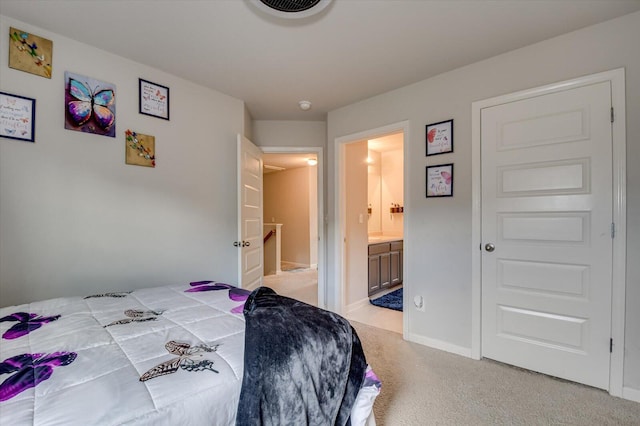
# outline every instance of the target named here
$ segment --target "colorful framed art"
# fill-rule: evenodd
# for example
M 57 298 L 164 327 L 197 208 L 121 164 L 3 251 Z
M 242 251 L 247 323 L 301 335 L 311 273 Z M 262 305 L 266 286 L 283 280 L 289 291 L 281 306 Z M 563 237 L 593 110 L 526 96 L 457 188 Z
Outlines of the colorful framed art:
M 65 129 L 107 136 L 115 138 L 116 118 L 115 114 L 116 110 L 115 86 L 116 85 L 66 71 L 65 76 Z
M 169 120 L 169 88 L 164 86 L 141 79 L 139 79 L 139 113 L 167 120 Z
M 126 164 L 150 167 L 155 167 L 155 137 L 150 135 L 146 135 L 128 130 L 125 133 L 126 150 L 125 157 L 125 162 Z
M 0 92 L 0 137 L 19 140 L 29 142 L 35 142 L 35 99 L 25 97 L 2 92 Z
M 453 164 L 441 164 L 443 165 L 426 166 L 426 197 L 449 197 L 453 196 Z
M 426 126 L 426 156 L 442 154 L 453 152 L 453 119 L 427 125 Z
M 49 40 L 12 27 L 10 27 L 9 63 L 9 67 L 15 69 L 36 75 L 51 79 L 52 73 L 52 64 L 53 42 Z

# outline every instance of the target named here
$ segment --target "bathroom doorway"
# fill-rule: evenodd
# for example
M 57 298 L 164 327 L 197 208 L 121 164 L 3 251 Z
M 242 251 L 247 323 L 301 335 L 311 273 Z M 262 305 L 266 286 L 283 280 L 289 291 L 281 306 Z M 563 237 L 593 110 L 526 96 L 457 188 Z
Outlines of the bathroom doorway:
M 402 311 L 374 306 L 370 301 L 408 285 L 402 280 L 403 260 L 404 216 L 406 211 L 405 160 L 404 140 L 408 132 L 408 124 L 405 122 L 342 138 L 336 139 L 339 162 L 338 173 L 339 193 L 337 210 L 340 226 L 338 265 L 342 312 L 347 318 L 381 328 L 402 333 L 405 327 Z M 378 288 L 370 284 L 380 279 Z

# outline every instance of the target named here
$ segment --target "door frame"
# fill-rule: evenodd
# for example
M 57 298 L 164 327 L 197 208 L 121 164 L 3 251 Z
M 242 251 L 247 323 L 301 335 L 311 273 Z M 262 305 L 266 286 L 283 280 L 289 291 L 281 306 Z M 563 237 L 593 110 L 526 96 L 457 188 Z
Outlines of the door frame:
M 318 280 L 318 307 L 326 309 L 327 305 L 326 257 L 325 237 L 324 200 L 324 155 L 322 147 L 294 147 L 260 146 L 259 148 L 266 154 L 299 154 L 310 153 L 315 154 L 318 162 L 316 166 L 317 172 L 317 216 L 318 238 L 317 262 Z
M 481 145 L 481 110 L 494 106 L 608 81 L 611 85 L 612 106 L 615 112 L 615 119 L 612 124 L 613 164 L 612 162 L 613 180 L 612 196 L 613 194 L 612 216 L 615 226 L 615 236 L 613 240 L 611 337 L 614 343 L 610 360 L 609 393 L 614 396 L 622 396 L 623 387 L 625 306 L 626 264 L 626 147 L 625 72 L 624 68 L 617 69 L 581 77 L 483 100 L 472 103 L 472 242 L 471 246 L 472 258 L 472 337 L 471 354 L 474 359 L 482 359 L 481 340 L 482 336 L 481 317 L 482 304 L 481 297 L 481 245 L 482 241 L 481 228 Z
M 335 302 L 335 309 L 340 315 L 345 312 L 346 253 L 345 249 L 346 229 L 346 201 L 347 191 L 345 179 L 346 169 L 345 158 L 347 144 L 375 138 L 394 133 L 403 133 L 403 188 L 404 208 L 403 233 L 405 240 L 405 247 L 407 247 L 407 239 L 410 235 L 409 227 L 411 212 L 409 169 L 409 151 L 406 146 L 410 140 L 410 122 L 406 120 L 400 122 L 335 138 L 334 145 L 337 163 L 334 169 L 334 180 L 336 187 L 336 197 L 334 207 L 334 213 L 336 220 L 336 225 L 334 229 L 334 271 L 333 281 L 335 282 L 333 298 Z M 409 272 L 407 267 L 409 263 L 407 259 L 412 258 L 411 251 L 403 253 L 403 274 L 405 278 Z M 403 336 L 408 336 L 408 316 L 405 312 L 403 316 Z M 406 298 L 409 292 L 405 290 L 403 303 L 407 306 Z M 403 287 L 410 288 L 410 282 L 403 281 Z

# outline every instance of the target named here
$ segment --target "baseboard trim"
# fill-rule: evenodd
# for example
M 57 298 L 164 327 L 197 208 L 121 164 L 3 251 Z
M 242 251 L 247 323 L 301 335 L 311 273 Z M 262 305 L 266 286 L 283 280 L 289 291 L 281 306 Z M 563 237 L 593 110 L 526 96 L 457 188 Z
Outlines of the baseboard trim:
M 296 262 L 281 260 L 281 270 L 283 265 L 289 266 L 295 268 L 308 268 L 311 266 L 308 264 L 304 264 Z
M 472 352 L 471 348 L 463 347 L 446 342 L 437 339 L 433 339 L 411 333 L 407 333 L 406 340 L 421 344 L 428 347 L 444 351 L 463 356 L 468 358 L 472 358 Z
M 370 304 L 370 300 L 368 298 L 364 298 L 354 303 L 345 306 L 345 314 L 347 315 L 358 309 L 359 309 Z
M 623 387 L 622 396 L 622 398 L 636 402 L 640 402 L 640 390 L 628 387 Z

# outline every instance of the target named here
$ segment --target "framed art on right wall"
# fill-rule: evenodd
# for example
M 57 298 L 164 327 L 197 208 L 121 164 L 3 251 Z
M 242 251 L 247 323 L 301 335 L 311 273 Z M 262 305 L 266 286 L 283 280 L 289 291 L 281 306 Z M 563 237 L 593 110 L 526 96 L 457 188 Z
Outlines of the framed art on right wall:
M 449 197 L 453 196 L 453 164 L 434 165 L 426 167 L 426 198 L 435 197 Z
M 426 156 L 442 154 L 453 152 L 453 119 L 426 125 Z

